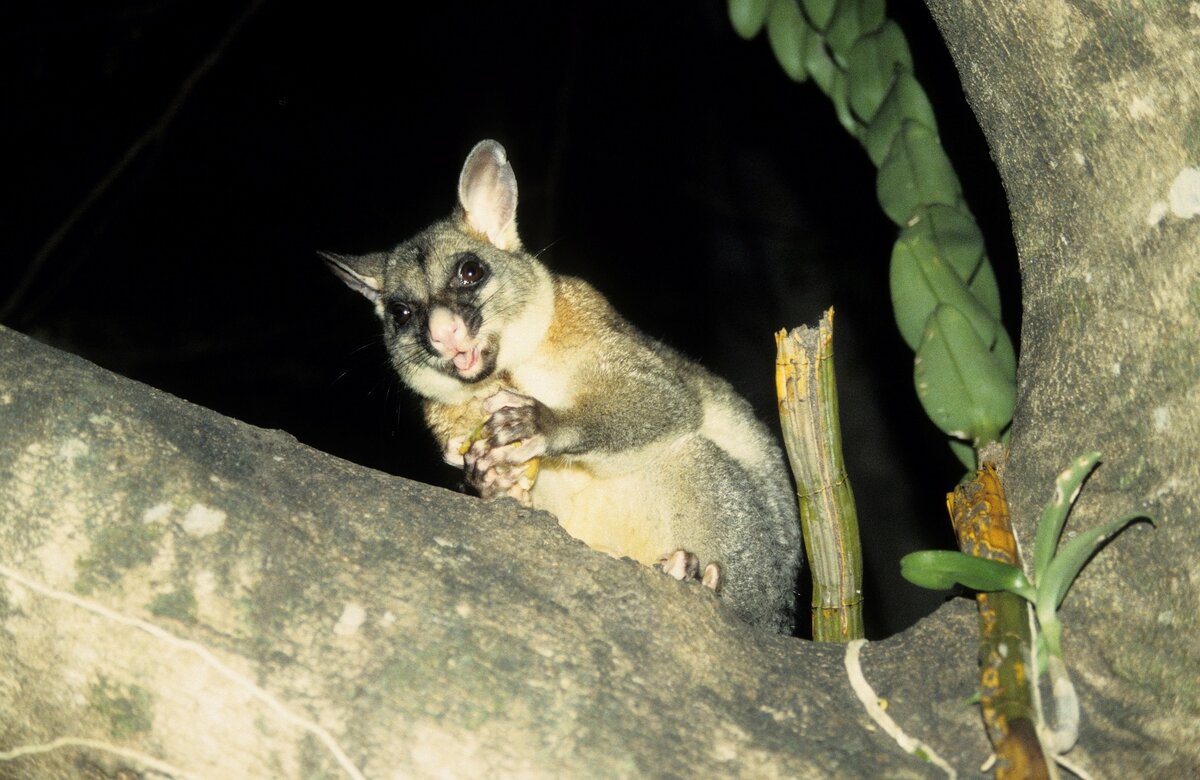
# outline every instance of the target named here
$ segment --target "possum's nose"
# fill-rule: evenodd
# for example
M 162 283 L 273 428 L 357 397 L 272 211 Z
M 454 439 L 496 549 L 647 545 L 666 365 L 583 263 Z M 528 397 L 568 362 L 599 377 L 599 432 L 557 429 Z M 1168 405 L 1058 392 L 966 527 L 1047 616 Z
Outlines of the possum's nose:
M 443 307 L 437 307 L 432 310 L 429 317 L 428 328 L 430 343 L 437 352 L 446 358 L 452 358 L 461 353 L 469 351 L 472 345 L 467 326 L 460 316 Z

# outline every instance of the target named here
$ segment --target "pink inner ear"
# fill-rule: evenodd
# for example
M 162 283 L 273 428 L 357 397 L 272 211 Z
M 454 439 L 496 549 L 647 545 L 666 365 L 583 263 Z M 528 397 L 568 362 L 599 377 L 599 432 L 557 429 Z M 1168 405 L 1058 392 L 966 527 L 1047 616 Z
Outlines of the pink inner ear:
M 470 229 L 486 237 L 492 244 L 501 249 L 510 250 L 519 248 L 520 242 L 516 232 L 515 215 L 517 200 L 517 186 L 515 177 L 500 146 L 482 141 L 467 159 L 460 177 L 459 189 L 460 201 L 465 213 L 465 221 Z
M 496 205 L 483 186 L 476 186 L 468 194 L 468 201 L 463 203 L 466 213 L 466 220 L 471 229 L 487 237 L 494 242 L 494 234 L 498 233 L 498 228 L 495 217 Z
M 475 231 L 485 236 L 496 247 L 505 250 L 512 250 L 519 246 L 515 228 L 509 194 L 501 188 L 497 187 L 492 189 L 474 190 L 470 195 L 470 201 L 465 206 L 467 223 Z
M 488 239 L 492 242 L 491 243 L 501 249 L 509 249 L 510 247 L 505 245 L 506 243 L 505 238 L 497 229 L 492 229 L 487 232 Z

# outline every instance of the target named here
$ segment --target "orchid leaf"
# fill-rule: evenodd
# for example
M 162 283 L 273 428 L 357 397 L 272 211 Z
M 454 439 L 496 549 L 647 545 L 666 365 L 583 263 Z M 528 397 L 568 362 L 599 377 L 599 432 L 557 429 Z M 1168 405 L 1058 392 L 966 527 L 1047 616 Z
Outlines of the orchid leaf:
M 1068 541 L 1048 565 L 1042 581 L 1038 582 L 1038 612 L 1047 614 L 1057 610 L 1074 580 L 1090 558 L 1105 541 L 1135 521 L 1144 520 L 1153 523 L 1152 518 L 1144 513 L 1131 513 L 1111 522 L 1091 529 Z
M 1040 585 L 1050 565 L 1070 509 L 1081 488 L 1082 483 L 1100 460 L 1100 453 L 1092 451 L 1078 457 L 1057 477 L 1053 497 L 1044 507 L 1038 522 L 1035 541 L 1033 563 L 1034 581 Z
M 901 559 L 901 572 L 903 577 L 918 586 L 938 590 L 944 590 L 959 584 L 974 590 L 986 592 L 1006 591 L 1033 601 L 1033 588 L 1024 574 L 1019 568 L 1003 562 L 975 557 L 958 551 L 938 550 L 926 550 L 908 554 Z

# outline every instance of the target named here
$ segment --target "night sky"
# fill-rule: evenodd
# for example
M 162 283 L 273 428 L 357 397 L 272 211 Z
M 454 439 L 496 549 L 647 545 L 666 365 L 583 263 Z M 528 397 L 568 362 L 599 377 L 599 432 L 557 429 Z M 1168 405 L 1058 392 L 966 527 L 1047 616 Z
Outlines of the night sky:
M 491 136 L 506 145 L 519 181 L 521 237 L 555 271 L 587 277 L 633 322 L 734 382 L 774 428 L 773 331 L 815 321 L 826 306 L 836 305 L 836 350 L 847 461 L 858 501 L 867 561 L 868 635 L 877 637 L 902 628 L 943 600 L 899 580 L 897 559 L 910 550 L 953 544 L 942 498 L 962 471 L 922 412 L 912 389 L 911 356 L 895 329 L 887 293 L 887 264 L 895 231 L 875 204 L 874 169 L 815 86 L 790 82 L 775 63 L 764 37 L 745 43 L 731 31 L 724 2 L 490 3 L 389 4 L 116 0 L 107 3 L 11 2 L 0 15 L 6 196 L 0 277 L 0 322 L 115 371 L 255 425 L 286 430 L 307 444 L 370 467 L 453 488 L 457 481 L 419 422 L 417 403 L 391 376 L 371 307 L 323 268 L 317 249 L 350 253 L 385 248 L 451 211 L 461 160 L 477 140 Z M 986 234 L 1014 336 L 1018 285 L 1003 192 L 936 30 L 921 3 L 901 3 L 892 11 L 905 31 L 969 200 Z M 78 216 L 48 254 L 44 249 L 77 210 Z

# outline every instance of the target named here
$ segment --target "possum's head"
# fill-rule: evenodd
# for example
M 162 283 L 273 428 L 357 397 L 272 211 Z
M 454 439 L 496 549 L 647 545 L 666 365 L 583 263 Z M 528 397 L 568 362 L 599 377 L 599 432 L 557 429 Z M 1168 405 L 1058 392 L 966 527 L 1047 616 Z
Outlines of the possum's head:
M 517 182 L 503 146 L 489 139 L 476 145 L 463 165 L 458 188 L 458 205 L 450 218 L 433 225 L 389 251 L 358 256 L 322 253 L 333 271 L 349 285 L 372 301 L 383 323 L 385 338 L 394 367 L 404 382 L 425 397 L 453 404 L 470 398 L 479 383 L 526 360 L 543 340 L 553 314 L 552 282 L 548 270 L 523 249 L 516 228 Z

